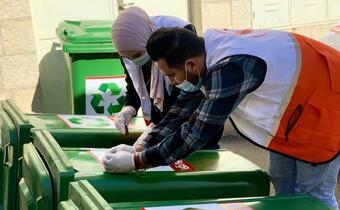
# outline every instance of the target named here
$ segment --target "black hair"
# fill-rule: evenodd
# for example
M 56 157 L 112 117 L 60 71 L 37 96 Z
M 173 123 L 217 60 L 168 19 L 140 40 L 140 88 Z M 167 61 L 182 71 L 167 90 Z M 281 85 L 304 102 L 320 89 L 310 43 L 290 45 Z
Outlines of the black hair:
M 147 52 L 150 56 L 153 61 L 157 61 L 160 59 L 164 59 L 170 68 L 182 68 L 186 59 L 202 55 L 205 53 L 204 41 L 203 38 L 198 36 L 194 33 L 186 29 L 180 28 L 160 28 L 153 33 L 148 40 L 146 47 Z

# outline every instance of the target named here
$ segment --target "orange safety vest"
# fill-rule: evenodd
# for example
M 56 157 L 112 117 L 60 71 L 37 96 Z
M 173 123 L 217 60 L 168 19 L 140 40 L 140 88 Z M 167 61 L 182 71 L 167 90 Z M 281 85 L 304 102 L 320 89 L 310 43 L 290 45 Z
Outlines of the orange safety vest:
M 324 163 L 333 159 L 339 154 L 340 148 L 340 52 L 318 41 L 297 34 L 280 31 L 270 30 L 226 30 L 210 29 L 205 32 L 204 36 L 206 51 L 206 60 L 208 71 L 210 67 L 224 57 L 240 54 L 247 54 L 262 58 L 267 64 L 267 73 L 264 82 L 254 91 L 246 96 L 236 108 L 230 116 L 238 130 L 256 144 L 277 152 L 304 161 L 316 164 Z
M 268 148 L 301 160 L 314 163 L 322 163 L 327 162 L 335 158 L 340 150 L 340 52 L 326 45 L 312 39 L 297 34 L 293 34 L 300 46 L 302 58 L 302 64 L 300 72 L 293 94 L 280 122 L 276 135 L 269 144 Z

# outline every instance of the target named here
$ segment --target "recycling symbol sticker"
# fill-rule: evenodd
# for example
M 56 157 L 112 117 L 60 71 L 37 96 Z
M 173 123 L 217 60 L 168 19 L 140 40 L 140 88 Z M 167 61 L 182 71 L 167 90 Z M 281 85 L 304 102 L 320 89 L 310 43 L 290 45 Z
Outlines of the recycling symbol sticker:
M 111 129 L 115 129 L 114 121 L 108 116 L 100 116 L 82 115 L 58 115 L 58 118 L 62 121 L 70 128 L 100 128 L 100 129 L 104 128 Z
M 86 115 L 113 115 L 121 110 L 123 106 L 126 92 L 126 87 L 125 76 L 121 76 L 117 77 L 90 77 L 86 78 Z

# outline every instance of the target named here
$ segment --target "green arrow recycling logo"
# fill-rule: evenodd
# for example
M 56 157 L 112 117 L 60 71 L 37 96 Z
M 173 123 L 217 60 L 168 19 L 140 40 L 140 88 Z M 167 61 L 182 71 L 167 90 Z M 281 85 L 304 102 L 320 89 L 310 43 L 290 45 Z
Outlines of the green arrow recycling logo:
M 74 118 L 70 118 L 69 120 L 72 124 L 76 124 L 91 127 L 96 127 L 98 128 L 107 127 L 111 125 L 107 122 L 107 120 L 100 118 L 88 118 L 72 117 Z
M 101 79 L 96 80 L 92 79 L 88 81 L 86 81 L 92 89 L 90 95 L 87 91 L 87 97 L 90 96 L 90 101 L 87 100 L 86 114 L 103 115 L 111 115 L 118 112 L 122 109 L 124 102 L 126 90 L 125 89 L 125 82 L 124 78 L 113 78 L 114 81 L 100 81 Z M 91 113 L 87 113 L 89 108 Z M 103 80 L 108 80 L 107 78 Z M 92 88 L 95 87 L 96 89 Z

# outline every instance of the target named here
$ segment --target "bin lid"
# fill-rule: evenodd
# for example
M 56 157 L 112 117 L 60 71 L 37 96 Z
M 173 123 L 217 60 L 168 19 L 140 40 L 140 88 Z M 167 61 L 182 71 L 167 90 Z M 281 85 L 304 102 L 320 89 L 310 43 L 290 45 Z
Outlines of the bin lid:
M 64 22 L 60 23 L 56 31 L 58 37 L 62 45 L 63 51 L 67 53 L 105 53 L 116 52 L 115 48 L 113 47 L 111 37 L 111 33 L 112 21 L 98 20 L 91 20 L 75 21 L 65 20 Z

